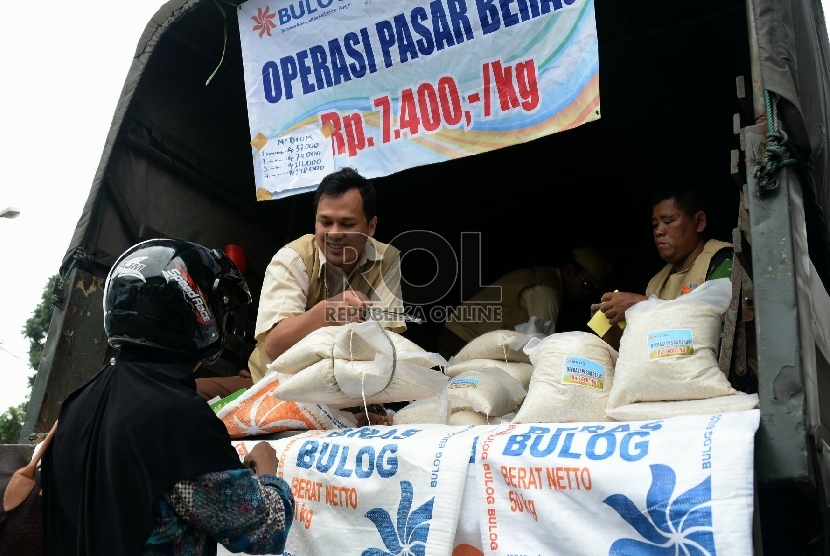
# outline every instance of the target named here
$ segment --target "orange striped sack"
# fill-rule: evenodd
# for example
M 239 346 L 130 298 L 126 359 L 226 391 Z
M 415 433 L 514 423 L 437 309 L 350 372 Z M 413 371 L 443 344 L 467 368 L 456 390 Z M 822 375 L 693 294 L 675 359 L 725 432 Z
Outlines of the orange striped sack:
M 323 405 L 284 401 L 269 395 L 284 380 L 289 379 L 291 375 L 285 375 L 271 371 L 241 396 L 222 409 L 217 415 L 224 423 L 232 440 L 251 436 L 295 430 L 301 431 L 310 430 L 328 430 L 356 426 L 356 421 L 349 415 Z

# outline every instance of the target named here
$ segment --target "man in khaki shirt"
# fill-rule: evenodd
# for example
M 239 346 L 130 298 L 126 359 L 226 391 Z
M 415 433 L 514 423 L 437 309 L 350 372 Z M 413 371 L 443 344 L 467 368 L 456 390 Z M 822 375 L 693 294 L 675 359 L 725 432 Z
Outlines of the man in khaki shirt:
M 605 281 L 611 270 L 611 265 L 599 251 L 589 245 L 574 249 L 568 262 L 558 267 L 538 267 L 517 269 L 504 275 L 491 285 L 500 287 L 495 293 L 492 289 L 486 289 L 463 303 L 462 307 L 469 308 L 469 315 L 475 315 L 474 307 L 499 308 L 500 319 L 463 319 L 448 318 L 438 337 L 439 351 L 446 358 L 453 356 L 470 341 L 488 332 L 499 330 L 514 330 L 516 326 L 528 322 L 531 317 L 535 317 L 548 328 L 543 332 L 554 333 L 563 302 L 578 305 L 583 302 L 586 311 L 590 298 L 605 292 Z
M 592 315 L 598 310 L 603 312 L 612 325 L 625 320 L 625 310 L 653 295 L 661 299 L 671 300 L 690 292 L 707 280 L 731 276 L 732 257 L 733 253 L 731 244 L 708 238 L 706 231 L 707 221 L 701 192 L 692 185 L 667 185 L 655 191 L 652 198 L 653 209 L 652 220 L 654 241 L 659 254 L 667 264 L 661 271 L 650 280 L 644 295 L 630 292 L 608 292 L 603 295 L 600 302 L 591 306 Z M 602 339 L 618 350 L 621 330 L 618 326 L 612 326 Z
M 377 224 L 376 207 L 376 193 L 371 183 L 351 168 L 343 168 L 325 177 L 315 192 L 315 234 L 307 234 L 281 248 L 267 267 L 261 292 L 255 330 L 257 344 L 248 361 L 252 384 L 264 376 L 267 365 L 310 333 L 322 327 L 355 322 L 365 317 L 368 308 L 384 327 L 395 332 L 402 332 L 406 329 L 404 320 L 389 313 L 403 313 L 401 290 L 400 256 L 397 249 L 373 239 Z
M 350 168 L 344 168 L 324 178 L 315 194 L 315 233 L 304 236 L 290 243 L 278 251 L 267 268 L 260 298 L 256 329 L 257 346 L 248 362 L 254 382 L 265 374 L 265 366 L 310 333 L 322 327 L 356 322 L 365 316 L 367 306 L 403 314 L 399 252 L 393 247 L 379 242 L 373 238 L 377 224 L 375 191 L 371 183 Z M 382 322 L 385 328 L 399 333 L 405 330 L 404 321 L 386 313 Z

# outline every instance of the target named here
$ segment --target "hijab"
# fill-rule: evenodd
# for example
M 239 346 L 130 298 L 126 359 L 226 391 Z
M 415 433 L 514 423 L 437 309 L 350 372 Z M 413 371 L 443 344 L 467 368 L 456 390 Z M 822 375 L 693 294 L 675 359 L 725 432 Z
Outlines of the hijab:
M 194 363 L 156 351 L 127 347 L 95 376 L 69 396 L 62 405 L 55 437 L 41 460 L 47 552 L 51 556 L 131 556 L 139 553 L 153 530 L 153 503 L 167 489 L 179 481 L 198 474 L 242 468 L 240 460 L 222 423 L 195 390 Z

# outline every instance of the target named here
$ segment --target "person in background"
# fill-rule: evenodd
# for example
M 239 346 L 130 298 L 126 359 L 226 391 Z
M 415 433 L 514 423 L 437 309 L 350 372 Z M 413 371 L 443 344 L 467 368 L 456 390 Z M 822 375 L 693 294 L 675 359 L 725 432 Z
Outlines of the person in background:
M 707 231 L 707 217 L 702 194 L 698 188 L 689 184 L 668 184 L 655 190 L 652 197 L 652 221 L 654 242 L 660 257 L 668 264 L 649 281 L 644 294 L 629 292 L 609 292 L 602 295 L 600 302 L 591 306 L 591 314 L 601 310 L 613 325 L 625 320 L 625 310 L 653 295 L 661 299 L 672 300 L 690 292 L 707 280 L 731 276 L 733 251 L 732 244 L 709 238 Z M 617 326 L 612 326 L 603 338 L 617 350 L 622 330 Z
M 486 289 L 462 304 L 468 307 L 479 305 L 484 309 L 496 306 L 501 309 L 501 320 L 466 322 L 460 320 L 448 320 L 438 335 L 439 353 L 446 358 L 455 355 L 471 340 L 488 332 L 499 330 L 514 330 L 516 326 L 529 321 L 534 316 L 539 323 L 544 323 L 542 333 L 553 334 L 563 303 L 585 303 L 582 311 L 587 311 L 588 305 L 587 300 L 605 291 L 605 281 L 611 270 L 611 266 L 595 247 L 583 246 L 574 250 L 567 264 L 555 267 L 523 268 L 507 273 L 492 284 L 501 290 Z
M 294 502 L 289 485 L 277 476 L 278 460 L 269 443 L 259 442 L 241 463 L 224 426 L 196 392 L 193 372 L 202 362 L 213 363 L 222 352 L 228 320 L 237 308 L 252 301 L 244 278 L 222 252 L 174 239 L 153 239 L 133 246 L 120 256 L 107 277 L 104 290 L 105 330 L 110 344 L 120 353 L 63 402 L 52 444 L 42 458 L 42 480 L 47 554 L 54 556 L 204 555 L 215 554 L 217 541 L 233 552 L 256 554 L 281 554 L 293 519 Z

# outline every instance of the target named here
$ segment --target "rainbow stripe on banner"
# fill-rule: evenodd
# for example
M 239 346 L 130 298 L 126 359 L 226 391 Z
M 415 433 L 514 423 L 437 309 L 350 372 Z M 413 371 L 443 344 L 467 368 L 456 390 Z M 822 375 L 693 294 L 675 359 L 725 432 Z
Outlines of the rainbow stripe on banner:
M 369 178 L 387 175 L 404 169 L 459 158 L 525 142 L 578 126 L 600 118 L 598 49 L 593 0 L 399 0 L 395 2 L 363 2 L 344 0 L 248 0 L 238 9 L 252 146 L 258 200 L 272 199 L 311 190 L 328 171 L 350 165 Z

